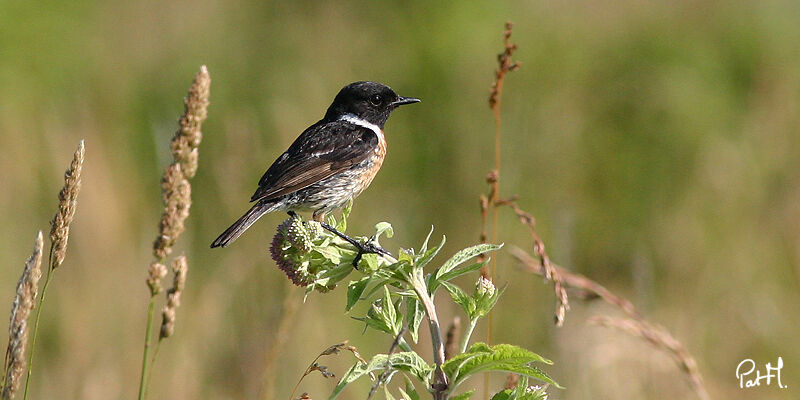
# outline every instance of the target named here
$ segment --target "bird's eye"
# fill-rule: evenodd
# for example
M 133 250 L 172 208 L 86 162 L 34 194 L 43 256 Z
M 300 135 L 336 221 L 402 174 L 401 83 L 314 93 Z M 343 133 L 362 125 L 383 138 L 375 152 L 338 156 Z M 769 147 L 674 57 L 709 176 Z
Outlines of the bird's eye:
M 375 106 L 377 106 L 381 105 L 383 101 L 383 97 L 381 95 L 377 94 L 370 97 L 370 103 Z

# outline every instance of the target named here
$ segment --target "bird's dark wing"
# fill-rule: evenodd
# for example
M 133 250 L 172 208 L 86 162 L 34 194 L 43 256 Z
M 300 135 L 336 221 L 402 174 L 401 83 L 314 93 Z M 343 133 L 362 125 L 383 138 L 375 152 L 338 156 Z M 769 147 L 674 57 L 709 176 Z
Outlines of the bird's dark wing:
M 259 187 L 251 198 L 251 202 L 263 199 L 269 200 L 297 191 L 347 169 L 367 158 L 378 147 L 378 138 L 375 132 L 367 128 L 344 121 L 325 122 L 321 121 L 310 127 L 299 136 L 286 152 L 281 155 L 268 169 L 259 182 Z

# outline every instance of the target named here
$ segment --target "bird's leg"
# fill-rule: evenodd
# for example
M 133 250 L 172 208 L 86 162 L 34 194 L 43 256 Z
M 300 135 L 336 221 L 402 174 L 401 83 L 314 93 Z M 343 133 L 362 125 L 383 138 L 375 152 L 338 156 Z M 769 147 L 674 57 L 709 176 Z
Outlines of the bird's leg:
M 374 236 L 370 238 L 367 242 L 361 243 L 353 238 L 339 231 L 325 222 L 320 222 L 321 226 L 325 229 L 338 236 L 358 249 L 357 255 L 353 261 L 353 266 L 356 268 L 364 253 L 365 254 L 371 253 L 384 255 L 392 257 L 392 254 L 388 251 L 379 246 L 372 244 L 374 240 Z

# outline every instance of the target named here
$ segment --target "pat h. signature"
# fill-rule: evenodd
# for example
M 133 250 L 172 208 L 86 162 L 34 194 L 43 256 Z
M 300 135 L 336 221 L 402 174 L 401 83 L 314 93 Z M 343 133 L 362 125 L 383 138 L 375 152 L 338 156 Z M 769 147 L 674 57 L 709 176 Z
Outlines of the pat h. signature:
M 787 389 L 789 385 L 784 385 L 781 381 L 781 371 L 784 365 L 782 357 L 778 357 L 776 367 L 769 363 L 766 364 L 763 376 L 762 371 L 756 369 L 756 363 L 751 359 L 745 359 L 738 364 L 736 371 L 736 378 L 738 379 L 740 389 L 746 389 L 761 386 L 763 381 L 765 387 L 772 384 L 774 379 L 780 389 Z

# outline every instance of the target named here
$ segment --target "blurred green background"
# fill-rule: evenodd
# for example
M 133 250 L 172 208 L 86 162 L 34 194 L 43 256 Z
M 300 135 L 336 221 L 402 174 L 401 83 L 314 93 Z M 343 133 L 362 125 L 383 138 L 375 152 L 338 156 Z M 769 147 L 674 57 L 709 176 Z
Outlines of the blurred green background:
M 337 90 L 353 80 L 377 80 L 424 102 L 395 112 L 386 127 L 390 152 L 379 176 L 355 204 L 349 230 L 368 233 L 376 221 L 392 221 L 397 236 L 382 243 L 390 248 L 418 246 L 432 224 L 448 238 L 445 255 L 477 241 L 480 225 L 477 195 L 488 190 L 483 179 L 493 163 L 493 120 L 486 101 L 505 20 L 512 20 L 522 68 L 507 77 L 503 108 L 501 189 L 504 196 L 520 194 L 520 204 L 535 215 L 553 261 L 589 276 L 635 303 L 651 320 L 667 327 L 694 354 L 714 398 L 797 398 L 800 369 L 800 61 L 800 9 L 795 1 L 622 1 L 384 2 L 64 1 L 25 2 L 0 2 L 0 227 L 0 299 L 8 306 L 37 229 L 48 231 L 64 171 L 79 140 L 86 138 L 84 179 L 66 261 L 51 285 L 43 317 L 32 391 L 34 399 L 122 399 L 136 396 L 148 292 L 144 280 L 161 208 L 159 183 L 186 90 L 200 65 L 207 65 L 212 76 L 211 99 L 187 231 L 177 246 L 189 256 L 190 272 L 174 336 L 161 348 L 150 391 L 151 398 L 248 399 L 259 396 L 285 295 L 303 301 L 266 254 L 273 229 L 285 216 L 268 215 L 230 248 L 211 250 L 207 245 L 243 211 L 260 175 L 301 130 L 321 117 Z M 506 253 L 499 253 L 497 283 L 511 283 L 495 315 L 495 341 L 519 344 L 556 361 L 548 370 L 567 390 L 551 389 L 551 399 L 695 398 L 670 357 L 627 335 L 586 324 L 589 315 L 618 313 L 601 304 L 583 304 L 575 297 L 562 329 L 552 325 L 552 286 L 520 270 Z M 286 398 L 307 364 L 326 346 L 347 339 L 366 355 L 387 351 L 391 341 L 344 314 L 343 290 L 324 295 L 312 294 L 293 319 L 286 342 L 274 361 L 275 398 Z M 740 391 L 734 373 L 740 360 L 752 358 L 761 366 L 783 356 L 785 390 L 772 386 Z M 530 249 L 530 237 L 509 211 L 500 217 L 500 241 Z M 315 399 L 326 398 L 335 382 L 313 375 L 300 387 Z M 340 376 L 352 362 L 349 355 L 322 361 Z M 345 399 L 365 399 L 368 383 L 362 382 L 343 393 Z M 459 312 L 444 295 L 439 300 L 445 322 Z M 492 376 L 492 387 L 501 386 L 505 376 Z M 430 358 L 426 337 L 420 348 Z

